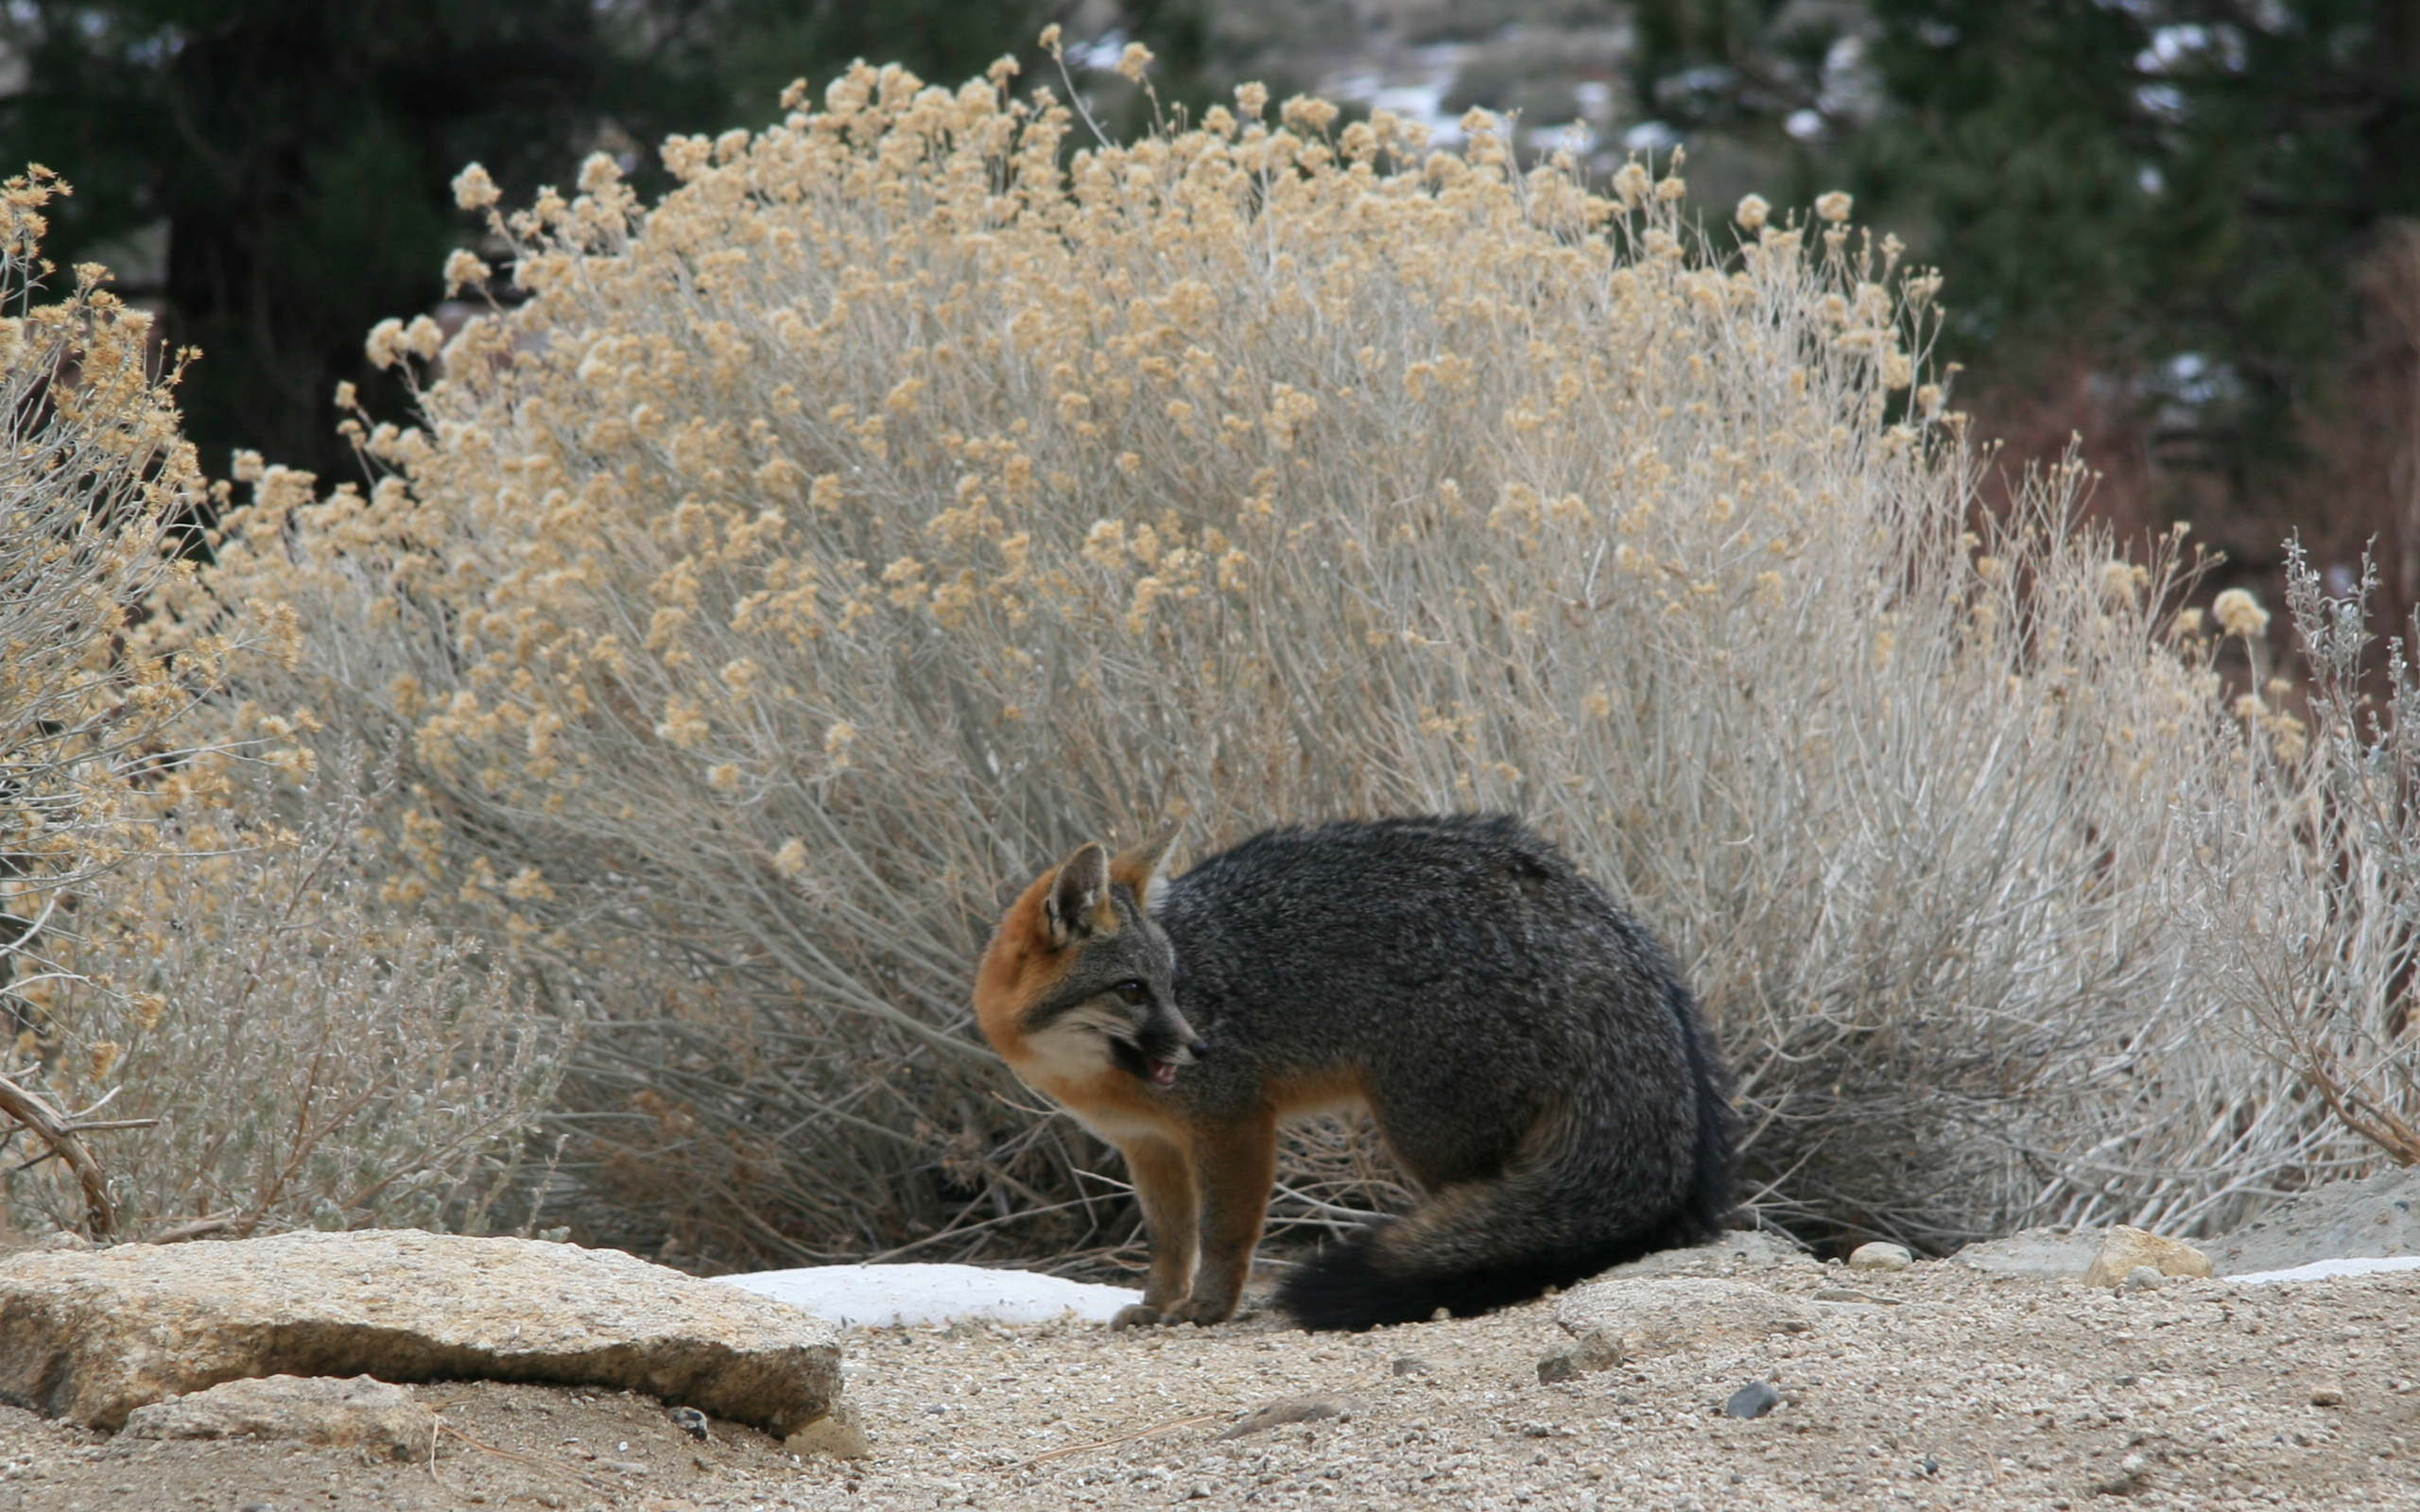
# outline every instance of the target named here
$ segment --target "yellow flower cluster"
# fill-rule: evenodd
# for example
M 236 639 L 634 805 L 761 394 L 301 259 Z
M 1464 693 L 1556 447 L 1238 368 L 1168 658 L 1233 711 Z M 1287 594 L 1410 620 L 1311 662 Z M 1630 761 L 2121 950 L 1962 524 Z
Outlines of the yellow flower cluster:
M 150 317 L 109 293 L 105 267 L 78 266 L 48 300 L 56 270 L 39 255 L 46 205 L 67 187 L 40 167 L 0 183 L 0 763 L 7 795 L 0 804 L 0 915 L 11 919 L 0 940 L 17 959 L 9 980 L 36 982 L 69 936 L 83 889 L 99 875 L 157 847 L 162 808 L 204 798 L 211 781 L 193 766 L 171 728 L 217 677 L 229 644 L 215 633 L 188 634 L 154 603 L 190 575 L 170 522 L 193 520 L 205 504 L 205 484 L 181 434 L 171 393 L 182 353 L 162 371 Z

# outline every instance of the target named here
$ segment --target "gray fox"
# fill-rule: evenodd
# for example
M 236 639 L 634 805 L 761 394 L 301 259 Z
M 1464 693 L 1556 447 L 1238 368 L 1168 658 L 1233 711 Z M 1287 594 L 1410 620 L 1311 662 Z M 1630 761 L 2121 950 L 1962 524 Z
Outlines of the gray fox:
M 974 1000 L 984 1034 L 1016 1073 L 1124 1153 L 1153 1244 L 1145 1295 L 1118 1322 L 1216 1322 L 1233 1314 L 1267 1213 L 1279 1120 L 1363 1106 L 1426 1199 L 1406 1215 L 1365 1229 L 1287 1276 L 1278 1304 L 1306 1328 L 1349 1329 L 1488 1311 L 1651 1251 L 1709 1238 L 1729 1212 L 1736 1157 L 1727 1073 L 1661 944 L 1547 842 L 1512 817 L 1463 815 L 1271 830 L 1159 882 L 1167 835 L 1112 858 L 1090 843 L 1035 881 L 1008 910 L 980 960 Z

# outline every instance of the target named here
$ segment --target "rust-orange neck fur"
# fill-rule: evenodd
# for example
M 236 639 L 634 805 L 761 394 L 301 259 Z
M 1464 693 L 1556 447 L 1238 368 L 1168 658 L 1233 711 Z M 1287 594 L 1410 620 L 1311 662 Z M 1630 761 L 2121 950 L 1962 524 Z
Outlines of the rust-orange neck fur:
M 1019 1023 L 1026 1010 L 1042 998 L 1067 971 L 1067 954 L 1053 945 L 1043 903 L 1059 872 L 1055 868 L 1040 875 L 1006 911 L 978 964 L 974 998 L 979 1026 L 995 1050 L 1014 1067 L 1031 1057 Z

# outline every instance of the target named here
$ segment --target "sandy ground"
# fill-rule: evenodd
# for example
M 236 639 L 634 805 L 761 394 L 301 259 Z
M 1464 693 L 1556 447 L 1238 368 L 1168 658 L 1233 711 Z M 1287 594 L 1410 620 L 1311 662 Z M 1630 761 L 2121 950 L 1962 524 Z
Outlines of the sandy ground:
M 251 1443 L 171 1444 L 113 1440 L 0 1408 L 0 1509 L 579 1507 L 582 1508 L 1278 1507 L 1814 1508 L 2420 1507 L 2420 1274 L 2276 1287 L 2192 1280 L 2127 1295 L 1933 1263 L 1881 1275 L 1747 1257 L 1706 1256 L 1674 1271 L 1750 1280 L 1807 1301 L 1819 1317 L 1808 1332 L 1676 1351 L 1553 1385 L 1536 1382 L 1539 1356 L 1566 1341 L 1547 1299 L 1480 1319 L 1410 1325 L 1359 1335 L 1305 1335 L 1263 1314 L 1216 1328 L 1114 1333 L 1097 1325 L 926 1328 L 847 1334 L 849 1387 L 873 1440 L 869 1460 L 794 1459 L 765 1435 L 719 1422 L 698 1443 L 648 1398 L 471 1383 L 416 1387 L 449 1423 L 434 1463 L 364 1464 L 356 1454 Z M 1345 1412 L 1223 1442 L 1217 1435 L 1253 1407 L 1300 1395 L 1328 1398 Z M 1722 1403 L 1754 1380 L 1771 1380 L 1783 1400 L 1768 1417 L 1733 1421 Z M 1850 1289 L 1872 1300 L 1816 1299 Z

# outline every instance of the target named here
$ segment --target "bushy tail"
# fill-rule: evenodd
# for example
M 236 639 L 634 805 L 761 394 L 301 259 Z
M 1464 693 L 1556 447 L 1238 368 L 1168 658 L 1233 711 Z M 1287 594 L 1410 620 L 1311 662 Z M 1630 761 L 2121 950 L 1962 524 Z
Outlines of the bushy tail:
M 1445 1189 L 1405 1217 L 1372 1227 L 1293 1271 L 1280 1286 L 1278 1304 L 1307 1330 L 1354 1330 L 1431 1318 L 1441 1307 L 1453 1315 L 1471 1315 L 1535 1297 L 1550 1286 L 1565 1286 L 1648 1253 L 1700 1243 L 1714 1236 L 1732 1209 L 1736 1157 L 1735 1125 L 1724 1074 L 1685 989 L 1673 986 L 1673 1005 L 1684 1029 L 1697 1125 L 1688 1172 L 1676 1198 L 1668 1171 L 1637 1170 L 1638 1153 L 1582 1123 L 1533 1159 L 1493 1180 Z

